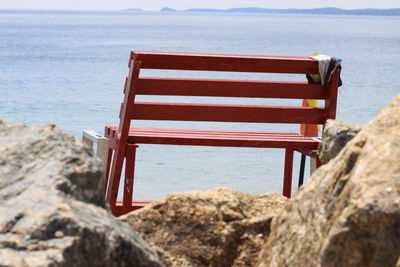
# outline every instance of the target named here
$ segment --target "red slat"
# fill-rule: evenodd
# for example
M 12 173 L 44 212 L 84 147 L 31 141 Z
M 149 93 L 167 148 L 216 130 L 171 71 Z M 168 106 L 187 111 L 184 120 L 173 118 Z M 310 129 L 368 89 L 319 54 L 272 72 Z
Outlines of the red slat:
M 163 134 L 155 133 L 132 132 L 129 135 L 137 137 L 169 137 L 192 138 L 202 138 L 215 139 L 238 140 L 256 140 L 260 141 L 267 140 L 286 140 L 297 141 L 312 142 L 316 142 L 309 139 L 304 139 L 304 137 L 277 136 L 254 136 L 250 135 L 246 136 L 240 135 L 242 136 L 230 135 L 215 134 L 209 133 L 211 134 L 196 134 L 180 133 L 182 134 L 176 133 Z
M 155 144 L 178 145 L 203 146 L 213 146 L 236 147 L 247 147 L 270 148 L 278 148 L 295 147 L 301 149 L 317 149 L 319 143 L 315 142 L 306 142 L 299 140 L 257 140 L 243 139 L 245 140 L 227 139 L 214 139 L 198 137 L 197 138 L 169 137 L 136 136 L 131 136 L 128 140 L 135 143 L 142 144 Z
M 169 131 L 168 129 L 158 130 L 154 129 L 154 130 L 149 129 L 137 128 L 131 128 L 129 135 L 132 136 L 167 137 L 198 138 L 223 139 L 241 140 L 239 139 L 264 140 L 291 140 L 296 141 L 301 140 L 305 142 L 317 142 L 311 138 L 307 138 L 298 134 L 285 134 L 269 132 L 247 132 L 247 133 L 232 131 L 225 131 L 203 130 L 204 131 L 188 130 L 183 129 L 180 131 Z
M 215 71 L 244 72 L 275 73 L 312 74 L 318 74 L 318 64 L 316 60 L 306 57 L 287 57 L 265 56 L 240 55 L 207 54 L 185 53 L 151 52 L 140 52 L 131 51 L 131 59 L 141 62 L 141 67 L 148 69 L 163 69 L 186 70 Z
M 321 108 L 299 107 L 282 107 L 238 105 L 219 105 L 197 104 L 175 103 L 147 103 L 139 102 L 135 104 L 129 117 L 132 119 L 145 120 L 159 120 L 182 121 L 199 121 L 222 122 L 238 122 L 261 123 L 303 123 L 322 124 L 326 121 L 327 113 L 325 109 Z
M 245 131 L 237 131 L 215 130 L 192 129 L 185 129 L 163 128 L 158 128 L 138 127 L 132 127 L 129 132 L 146 132 L 169 133 L 199 133 L 199 134 L 203 133 L 207 133 L 211 132 L 215 134 L 223 134 L 246 135 L 261 135 L 263 136 L 268 135 L 291 136 L 296 135 L 294 136 L 299 136 L 299 134 L 298 133 L 290 132 L 267 132 Z M 114 131 L 118 130 L 118 126 L 108 126 L 106 127 Z
M 130 134 L 137 132 L 145 133 L 147 132 L 151 133 L 155 132 L 160 134 L 177 133 L 193 133 L 200 134 L 204 133 L 206 134 L 211 132 L 214 134 L 233 134 L 238 136 L 243 135 L 247 135 L 276 136 L 274 135 L 283 136 L 301 136 L 297 133 L 291 132 L 271 132 L 249 131 L 240 131 L 214 130 L 192 129 L 184 129 L 166 128 L 144 127 L 132 127 L 128 130 Z M 118 126 L 106 126 L 106 134 L 108 138 L 113 138 L 117 130 L 118 132 Z
M 164 55 L 189 56 L 201 56 L 220 57 L 241 58 L 267 58 L 288 59 L 301 59 L 307 61 L 316 61 L 316 60 L 310 57 L 288 56 L 278 56 L 262 55 L 240 54 L 234 54 L 212 53 L 207 53 L 185 52 L 175 52 L 171 51 L 167 52 L 159 51 L 131 51 L 131 59 L 134 58 L 134 55 L 139 55 L 143 54 L 150 55 Z
M 205 139 L 219 141 L 219 140 L 236 141 L 249 141 L 262 142 L 266 141 L 287 142 L 298 142 L 313 143 L 317 143 L 311 140 L 307 140 L 303 138 L 276 137 L 272 138 L 267 138 L 245 137 L 232 136 L 212 135 L 200 135 L 170 134 L 166 135 L 152 134 L 135 134 L 135 132 L 132 136 L 134 139 L 139 138 L 152 138 L 156 139 L 161 138 L 161 139 L 168 138 L 194 139 Z
M 159 144 L 182 145 L 197 145 L 239 147 L 260 147 L 279 148 L 294 147 L 297 149 L 316 149 L 319 143 L 320 142 L 311 138 L 302 136 L 296 133 L 274 132 L 235 131 L 221 131 L 207 130 L 185 129 L 146 128 L 138 127 L 132 127 L 129 132 L 128 143 L 143 144 Z M 107 128 L 114 132 L 118 130 L 118 127 L 114 126 L 108 126 Z
M 329 96 L 327 91 L 323 90 L 321 85 L 313 84 L 309 84 L 305 82 L 279 82 L 242 80 L 228 80 L 206 79 L 161 78 L 147 78 L 139 78 L 138 87 L 136 93 L 143 95 L 166 95 L 189 96 L 202 96 L 225 97 L 240 97 L 263 98 L 279 98 L 302 99 L 327 99 Z

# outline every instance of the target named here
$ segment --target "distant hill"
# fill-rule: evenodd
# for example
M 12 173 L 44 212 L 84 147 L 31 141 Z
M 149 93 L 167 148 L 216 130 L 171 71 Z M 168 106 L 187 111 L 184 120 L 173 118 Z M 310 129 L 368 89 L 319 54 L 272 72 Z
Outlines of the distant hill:
M 206 13 L 210 12 L 214 12 L 218 13 L 223 12 L 227 12 L 227 10 L 213 9 L 203 8 L 199 9 L 193 8 L 192 9 L 188 9 L 183 11 L 184 12 L 203 12 L 201 13 L 208 12 Z
M 254 7 L 246 7 L 242 8 L 220 9 L 197 8 L 193 8 L 185 10 L 179 11 L 180 12 L 205 13 L 251 13 L 274 14 L 313 14 L 336 15 L 366 15 L 389 16 L 400 16 L 400 8 L 388 9 L 354 9 L 350 10 L 331 7 L 324 8 L 302 9 L 274 9 Z M 165 7 L 159 11 L 176 12 L 177 10 Z
M 236 13 L 276 13 L 280 14 L 285 13 L 310 14 L 317 14 L 340 15 L 371 15 L 392 16 L 400 16 L 400 8 L 394 9 L 357 9 L 349 10 L 331 7 L 324 8 L 304 9 L 271 9 L 252 7 L 247 8 L 235 8 L 224 10 L 225 12 Z
M 177 10 L 172 8 L 166 7 L 164 7 L 159 10 L 162 12 L 177 12 Z

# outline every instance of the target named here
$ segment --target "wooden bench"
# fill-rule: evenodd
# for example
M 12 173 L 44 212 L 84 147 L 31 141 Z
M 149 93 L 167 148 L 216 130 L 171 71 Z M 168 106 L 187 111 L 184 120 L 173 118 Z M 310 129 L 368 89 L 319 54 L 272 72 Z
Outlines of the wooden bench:
M 129 62 L 129 74 L 125 80 L 124 99 L 121 105 L 119 126 L 106 126 L 105 135 L 109 140 L 108 164 L 106 170 L 106 201 L 110 204 L 113 214 L 117 216 L 146 205 L 149 201 L 133 201 L 133 186 L 135 162 L 135 154 L 138 144 L 155 144 L 174 145 L 279 148 L 285 149 L 283 195 L 291 197 L 293 152 L 297 151 L 305 155 L 314 156 L 319 140 L 291 132 L 224 131 L 210 130 L 172 129 L 131 127 L 138 120 L 230 122 L 251 123 L 324 124 L 327 119 L 334 119 L 336 112 L 337 93 L 340 70 L 336 69 L 326 89 L 318 84 L 309 84 L 305 82 L 282 82 L 243 80 L 176 78 L 153 78 L 139 76 L 141 69 L 209 71 L 264 73 L 309 74 L 318 74 L 318 61 L 308 57 L 289 57 L 184 53 L 138 52 L 132 51 Z M 284 106 L 196 104 L 184 103 L 152 103 L 135 101 L 135 95 L 190 96 L 249 98 L 321 99 L 325 101 L 325 106 L 320 108 Z M 126 164 L 125 172 L 123 201 L 117 201 L 118 191 L 124 160 Z

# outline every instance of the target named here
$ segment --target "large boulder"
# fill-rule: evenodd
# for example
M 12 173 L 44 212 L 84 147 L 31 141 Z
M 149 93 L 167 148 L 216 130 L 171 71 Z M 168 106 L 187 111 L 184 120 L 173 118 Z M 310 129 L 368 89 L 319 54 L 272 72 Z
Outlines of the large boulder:
M 95 158 L 91 150 L 85 147 L 79 140 L 51 125 L 42 127 L 27 126 L 0 120 L 0 266 L 161 266 L 156 253 L 131 228 L 112 216 L 104 207 L 102 176 L 102 168 L 99 160 Z
M 142 237 L 157 248 L 163 262 L 168 266 L 254 266 L 257 260 L 260 251 L 270 231 L 270 223 L 272 219 L 282 208 L 287 201 L 285 197 L 275 193 L 254 195 L 224 188 L 217 188 L 205 192 L 197 191 L 171 194 L 141 209 L 121 217 L 121 219 L 129 224 L 140 233 Z
M 343 147 L 361 131 L 362 127 L 361 125 L 333 120 L 328 120 L 324 126 L 324 130 L 322 140 L 318 149 L 318 155 L 322 163 L 325 164 L 339 153 Z
M 290 201 L 282 213 L 273 220 L 271 234 L 262 252 L 258 266 L 394 266 L 400 262 L 400 110 L 400 94 L 344 147 L 340 153 L 327 164 L 318 169 L 311 178 Z

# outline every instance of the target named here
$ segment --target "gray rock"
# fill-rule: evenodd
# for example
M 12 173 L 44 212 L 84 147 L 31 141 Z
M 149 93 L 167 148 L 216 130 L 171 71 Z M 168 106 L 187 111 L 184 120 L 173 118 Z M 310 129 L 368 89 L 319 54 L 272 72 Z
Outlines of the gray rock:
M 283 211 L 272 222 L 271 234 L 262 252 L 258 266 L 397 266 L 400 260 L 400 94 L 350 141 L 337 156 L 318 169 L 308 181 L 289 202 Z
M 155 253 L 131 228 L 112 216 L 104 207 L 101 164 L 93 155 L 92 151 L 71 135 L 58 129 L 53 125 L 38 127 L 22 125 L 0 120 L 0 266 L 162 266 Z
M 325 125 L 322 140 L 318 149 L 320 161 L 324 164 L 336 156 L 346 144 L 358 134 L 361 130 L 363 126 L 356 124 L 349 123 L 333 120 L 328 120 Z

